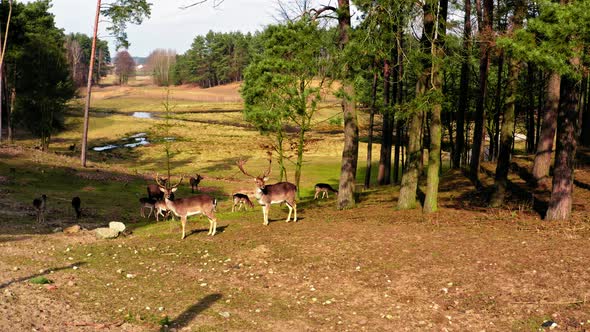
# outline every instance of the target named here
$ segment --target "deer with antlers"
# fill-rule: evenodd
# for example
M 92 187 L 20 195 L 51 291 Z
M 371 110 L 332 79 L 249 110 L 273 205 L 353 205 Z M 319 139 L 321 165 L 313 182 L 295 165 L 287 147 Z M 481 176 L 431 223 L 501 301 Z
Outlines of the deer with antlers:
M 294 220 L 296 223 L 297 219 L 296 194 L 297 188 L 293 183 L 287 182 L 281 182 L 273 184 L 266 184 L 271 171 L 271 165 L 272 161 L 269 157 L 269 167 L 261 176 L 254 176 L 247 173 L 244 168 L 245 161 L 243 160 L 236 161 L 241 172 L 247 176 L 254 178 L 256 185 L 255 197 L 262 207 L 263 213 L 263 225 L 268 225 L 268 214 L 271 204 L 278 204 L 285 202 L 289 209 L 289 213 L 286 222 L 289 222 L 293 211 L 294 211 Z
M 167 210 L 171 211 L 174 215 L 180 217 L 182 226 L 182 239 L 185 239 L 185 229 L 188 216 L 203 214 L 209 219 L 210 225 L 208 235 L 214 236 L 216 232 L 217 220 L 214 213 L 217 203 L 216 199 L 210 196 L 205 194 L 172 200 L 171 197 L 173 192 L 175 192 L 182 181 L 184 177 L 181 177 L 179 182 L 175 185 L 168 187 L 160 182 L 158 176 L 155 178 L 160 190 L 164 195 L 164 200 Z

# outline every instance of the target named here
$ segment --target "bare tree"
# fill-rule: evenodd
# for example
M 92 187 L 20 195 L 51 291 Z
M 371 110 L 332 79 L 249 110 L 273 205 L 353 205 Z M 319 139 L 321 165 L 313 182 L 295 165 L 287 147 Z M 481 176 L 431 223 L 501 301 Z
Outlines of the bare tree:
M 12 9 L 12 0 L 9 0 L 9 11 L 7 19 L 4 38 L 3 37 L 2 49 L 0 52 L 0 143 L 2 138 L 2 94 L 3 72 L 4 74 L 3 67 L 3 62 L 6 49 L 8 33 L 11 19 Z
M 148 72 L 150 72 L 153 77 L 154 83 L 161 86 L 170 84 L 170 70 L 173 65 L 176 61 L 176 51 L 174 50 L 156 49 L 150 53 L 147 59 L 146 64 Z
M 65 43 L 65 47 L 67 52 L 67 57 L 69 64 L 70 62 L 72 78 L 77 86 L 81 83 L 82 77 L 78 77 L 80 73 L 78 72 L 78 68 L 80 65 L 83 53 L 80 45 L 78 41 L 71 36 L 68 36 Z
M 114 63 L 115 67 L 115 73 L 118 78 L 120 85 L 124 85 L 128 83 L 129 78 L 135 74 L 135 62 L 129 52 L 125 51 L 121 51 L 117 53 Z

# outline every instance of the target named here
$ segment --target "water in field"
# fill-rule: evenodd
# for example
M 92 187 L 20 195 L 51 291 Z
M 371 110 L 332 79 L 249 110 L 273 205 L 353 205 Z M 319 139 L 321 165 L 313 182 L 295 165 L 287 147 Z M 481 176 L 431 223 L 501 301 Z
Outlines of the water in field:
M 166 141 L 174 141 L 177 139 L 174 137 L 167 137 L 159 139 L 153 142 L 150 141 L 147 136 L 147 133 L 141 132 L 121 139 L 120 142 L 109 144 L 102 146 L 93 147 L 92 150 L 100 152 L 105 151 L 113 150 L 119 148 L 136 148 L 142 146 L 148 145 L 152 143 L 156 143 Z
M 153 117 L 152 113 L 148 112 L 135 112 L 131 115 L 134 117 L 144 119 L 153 119 Z

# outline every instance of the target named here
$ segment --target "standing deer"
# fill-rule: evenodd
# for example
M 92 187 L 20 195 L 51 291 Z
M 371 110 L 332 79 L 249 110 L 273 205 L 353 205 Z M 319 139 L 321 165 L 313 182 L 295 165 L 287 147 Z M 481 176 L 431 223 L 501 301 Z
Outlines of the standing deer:
M 182 183 L 183 176 L 177 184 L 169 188 L 158 180 L 156 176 L 156 181 L 159 186 L 160 191 L 164 194 L 164 201 L 168 210 L 180 217 L 182 226 L 182 239 L 185 239 L 185 229 L 188 216 L 202 214 L 206 216 L 209 220 L 210 225 L 208 235 L 214 236 L 216 232 L 217 222 L 215 215 L 215 210 L 217 202 L 215 198 L 205 194 L 193 196 L 186 198 L 172 200 L 171 197 L 172 193 L 176 191 L 178 186 Z
M 156 210 L 156 220 L 159 221 L 159 216 L 161 215 L 166 221 L 166 218 L 170 215 L 170 211 L 167 208 L 166 204 L 164 200 L 159 200 L 155 202 L 154 207 Z M 174 219 L 173 215 L 172 218 Z
M 290 222 L 291 214 L 294 209 L 294 220 L 296 223 L 297 219 L 296 194 L 297 186 L 289 182 L 281 182 L 269 185 L 265 184 L 271 171 L 271 165 L 272 161 L 270 158 L 268 170 L 264 172 L 261 176 L 254 176 L 247 173 L 244 168 L 245 160 L 239 160 L 237 164 L 241 172 L 247 176 L 254 178 L 256 185 L 255 192 L 255 196 L 262 208 L 263 212 L 263 225 L 268 225 L 268 214 L 271 204 L 278 204 L 285 202 L 289 209 L 289 213 L 286 222 Z
M 322 193 L 322 197 L 320 198 L 328 197 L 329 199 L 329 192 L 334 192 L 337 196 L 338 192 L 338 191 L 332 188 L 329 184 L 321 183 L 317 183 L 315 186 L 315 192 L 314 199 L 318 198 L 320 192 Z
M 36 211 L 37 218 L 37 222 L 40 223 L 44 223 L 45 221 L 45 217 L 46 205 L 47 197 L 44 193 L 40 198 L 35 198 L 33 201 L 33 205 Z
M 254 207 L 248 196 L 245 194 L 240 193 L 236 193 L 233 195 L 233 199 L 232 212 L 236 211 L 235 210 L 235 208 L 239 203 L 238 210 L 239 212 L 241 209 L 244 204 L 249 206 L 250 208 Z
M 196 174 L 196 178 L 194 177 L 190 177 L 190 180 L 189 180 L 191 188 L 191 192 L 194 193 L 196 189 L 197 190 L 198 190 L 198 186 L 200 182 L 203 178 L 200 174 Z
M 140 215 L 144 218 L 146 218 L 145 214 L 145 210 L 146 208 L 150 210 L 150 211 L 147 217 L 149 219 L 152 213 L 154 208 L 157 201 L 152 198 L 149 198 L 143 197 L 139 199 L 140 205 Z
M 78 220 L 81 216 L 81 200 L 78 196 L 72 198 L 72 202 L 71 203 L 74 210 L 76 214 L 76 217 Z
M 164 199 L 164 195 L 160 190 L 158 185 L 156 184 L 149 184 L 147 187 L 148 198 L 150 199 L 157 200 L 162 200 Z M 164 178 L 159 178 L 160 182 L 161 182 L 165 185 L 166 185 L 168 180 Z M 175 198 L 173 197 L 173 195 L 171 199 Z

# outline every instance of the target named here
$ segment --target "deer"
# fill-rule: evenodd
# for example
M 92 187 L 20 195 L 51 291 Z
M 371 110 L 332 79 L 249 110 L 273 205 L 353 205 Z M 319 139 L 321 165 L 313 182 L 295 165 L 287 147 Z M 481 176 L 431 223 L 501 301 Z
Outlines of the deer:
M 158 177 L 156 177 L 156 182 L 164 196 L 164 201 L 166 205 L 166 208 L 181 219 L 182 229 L 182 240 L 186 237 L 185 229 L 188 216 L 203 214 L 209 219 L 210 226 L 207 234 L 212 236 L 216 234 L 217 220 L 215 213 L 217 202 L 217 200 L 208 195 L 204 194 L 178 199 L 172 200 L 171 197 L 183 180 L 183 176 L 176 185 L 169 187 L 159 181 Z
M 162 200 L 164 199 L 164 195 L 160 190 L 158 185 L 156 184 L 149 184 L 147 187 L 148 198 L 150 199 L 157 200 Z M 166 185 L 168 180 L 164 178 L 159 178 L 160 181 L 165 185 Z M 174 199 L 173 195 L 171 199 Z
M 166 204 L 164 200 L 159 200 L 155 202 L 154 207 L 156 211 L 156 219 L 159 223 L 159 216 L 161 215 L 164 219 L 164 220 L 170 215 L 170 211 L 167 208 Z M 173 215 L 172 218 L 174 219 Z M 166 213 L 163 212 L 165 211 Z
M 291 215 L 294 209 L 294 222 L 297 222 L 296 192 L 298 188 L 293 183 L 287 182 L 281 182 L 273 184 L 266 184 L 271 171 L 271 165 L 272 161 L 270 158 L 268 169 L 261 176 L 254 176 L 247 173 L 244 168 L 246 161 L 242 160 L 237 161 L 237 166 L 244 175 L 254 178 L 256 186 L 255 189 L 255 197 L 256 199 L 262 207 L 263 215 L 263 225 L 269 225 L 268 214 L 271 204 L 278 204 L 285 202 L 289 209 L 289 213 L 286 222 L 290 222 Z
M 232 212 L 236 211 L 235 210 L 235 208 L 239 203 L 239 205 L 237 210 L 240 211 L 242 207 L 242 206 L 247 205 L 251 208 L 253 208 L 254 207 L 248 196 L 245 194 L 240 193 L 237 193 L 233 194 L 233 199 Z
M 152 198 L 147 197 L 141 197 L 143 198 L 139 198 L 140 206 L 140 215 L 144 218 L 146 218 L 145 214 L 145 210 L 146 208 L 150 210 L 150 211 L 147 217 L 149 219 L 152 213 L 154 208 L 157 201 Z
M 45 221 L 45 217 L 46 205 L 47 197 L 44 193 L 40 198 L 35 198 L 33 201 L 33 205 L 36 211 L 37 218 L 37 222 L 40 223 L 44 223 Z
M 81 200 L 80 198 L 76 196 L 77 197 L 73 197 L 71 203 L 74 210 L 76 214 L 76 217 L 78 220 L 81 216 Z
M 322 197 L 320 198 L 328 197 L 329 199 L 329 192 L 334 192 L 337 196 L 338 192 L 338 191 L 333 188 L 328 184 L 324 183 L 317 183 L 315 186 L 315 191 L 314 200 L 318 198 L 320 192 L 322 193 Z
M 198 186 L 201 180 L 204 179 L 200 174 L 196 174 L 196 177 L 190 177 L 190 180 L 189 180 L 191 188 L 191 192 L 194 193 L 196 189 L 197 190 L 198 190 Z

